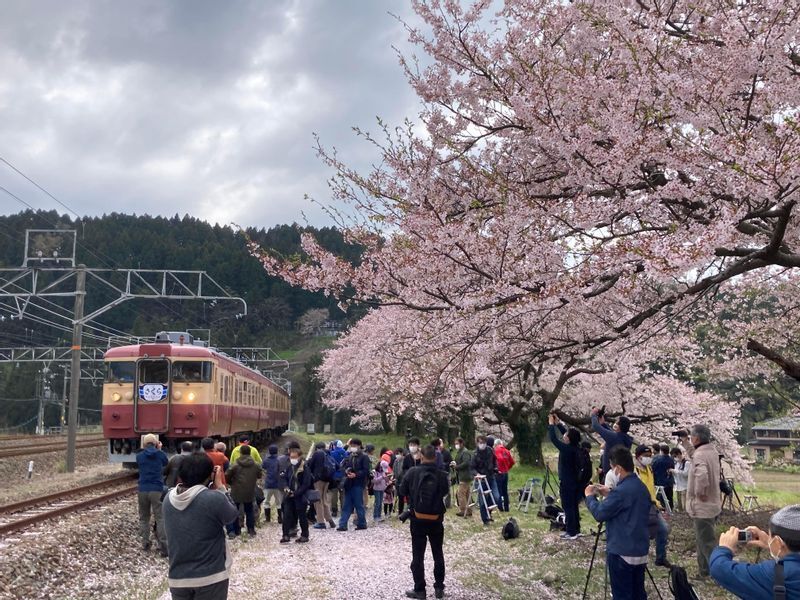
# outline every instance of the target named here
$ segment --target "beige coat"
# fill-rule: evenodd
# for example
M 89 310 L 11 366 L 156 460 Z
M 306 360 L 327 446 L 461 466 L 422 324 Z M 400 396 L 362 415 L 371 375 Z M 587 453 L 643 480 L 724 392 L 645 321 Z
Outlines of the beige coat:
M 719 455 L 716 447 L 711 443 L 703 445 L 696 449 L 688 442 L 686 450 L 691 462 L 691 468 L 689 472 L 686 506 L 688 514 L 693 518 L 707 519 L 717 517 L 721 511 L 721 499 L 719 483 L 720 479 L 720 470 Z

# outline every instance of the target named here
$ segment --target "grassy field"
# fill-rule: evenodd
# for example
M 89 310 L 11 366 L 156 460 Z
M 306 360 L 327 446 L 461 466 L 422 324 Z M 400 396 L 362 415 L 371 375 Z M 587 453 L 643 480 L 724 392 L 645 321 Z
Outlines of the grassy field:
M 511 516 L 518 518 L 522 532 L 519 539 L 508 541 L 502 539 L 500 532 L 506 514 L 495 514 L 496 522 L 485 528 L 476 513 L 472 519 L 458 519 L 451 510 L 446 520 L 446 553 L 449 572 L 479 597 L 519 600 L 532 598 L 531 581 L 544 582 L 557 598 L 581 598 L 589 569 L 597 524 L 585 508 L 581 507 L 581 526 L 585 536 L 575 541 L 563 541 L 558 538 L 559 531 L 551 532 L 547 521 L 536 516 L 537 509 L 532 504 L 527 514 L 517 509 L 516 495 L 527 479 L 534 477 L 543 478 L 543 470 L 519 465 L 511 471 L 509 487 L 512 498 Z M 757 469 L 754 473 L 755 487 L 749 490 L 740 487 L 737 491 L 742 498 L 745 493 L 756 494 L 763 510 L 749 513 L 722 513 L 718 527 L 719 533 L 733 525 L 741 528 L 752 523 L 764 528 L 774 507 L 800 502 L 800 475 Z M 669 560 L 686 568 L 690 575 L 698 572 L 694 552 L 694 537 L 691 522 L 686 515 L 675 515 L 671 520 Z M 601 539 L 588 588 L 587 599 L 603 598 L 605 556 Z M 363 442 L 393 448 L 403 444 L 401 436 L 359 435 Z M 650 571 L 663 598 L 671 598 L 667 583 L 668 570 L 654 566 L 651 559 Z M 733 599 L 710 581 L 696 586 L 703 599 Z M 313 441 L 335 437 L 345 440 L 350 436 L 345 434 L 314 436 L 296 434 L 305 447 Z M 558 457 L 552 452 L 545 459 L 555 469 Z M 651 598 L 658 598 L 649 579 L 646 587 Z M 758 561 L 755 553 L 748 551 L 744 555 L 747 560 Z M 397 529 L 405 527 L 395 522 Z

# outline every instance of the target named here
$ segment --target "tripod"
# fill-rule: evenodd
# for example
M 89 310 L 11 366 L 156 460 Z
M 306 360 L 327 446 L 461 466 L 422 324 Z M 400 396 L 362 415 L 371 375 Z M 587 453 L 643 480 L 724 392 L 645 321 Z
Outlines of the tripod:
M 582 597 L 582 600 L 586 600 L 587 596 L 588 588 L 600 538 L 603 530 L 604 522 L 600 522 L 595 537 L 589 568 L 587 574 Z M 647 565 L 645 563 L 645 570 L 660 600 L 664 600 Z M 604 600 L 607 596 L 608 588 L 608 569 L 604 567 Z
M 559 499 L 559 494 L 556 489 L 553 481 L 555 478 L 550 468 L 548 463 L 545 463 L 545 471 L 541 487 L 544 495 L 549 491 L 554 499 Z

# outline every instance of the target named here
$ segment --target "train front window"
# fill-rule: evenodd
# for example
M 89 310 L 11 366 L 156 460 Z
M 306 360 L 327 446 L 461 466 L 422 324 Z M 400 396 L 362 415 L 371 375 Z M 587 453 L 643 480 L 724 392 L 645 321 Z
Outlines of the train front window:
M 169 379 L 169 362 L 166 360 L 150 360 L 139 362 L 139 384 L 167 384 Z
M 172 363 L 172 381 L 177 382 L 196 383 L 200 382 L 207 383 L 211 381 L 212 375 L 212 367 L 213 363 L 206 361 L 176 361 Z
M 129 383 L 134 381 L 135 372 L 136 372 L 135 362 L 106 362 L 107 368 L 106 377 L 105 381 L 108 383 Z

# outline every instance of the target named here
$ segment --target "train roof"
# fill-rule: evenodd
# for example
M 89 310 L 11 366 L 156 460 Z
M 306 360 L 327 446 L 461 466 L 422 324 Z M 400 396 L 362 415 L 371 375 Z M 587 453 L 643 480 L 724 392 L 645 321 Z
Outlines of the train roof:
M 259 379 L 263 380 L 282 392 L 287 394 L 287 391 L 270 378 L 227 355 L 219 352 L 212 348 L 187 344 L 153 343 L 149 344 L 131 345 L 111 348 L 105 352 L 104 359 L 112 359 L 129 358 L 136 359 L 146 357 L 151 358 L 172 357 L 206 359 L 217 359 L 233 370 L 248 374 Z

